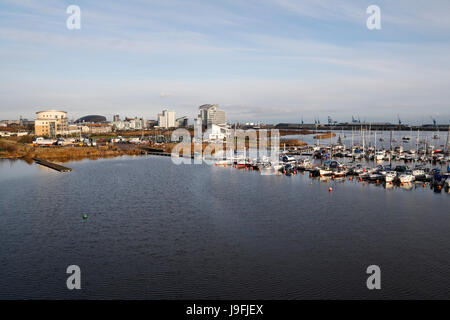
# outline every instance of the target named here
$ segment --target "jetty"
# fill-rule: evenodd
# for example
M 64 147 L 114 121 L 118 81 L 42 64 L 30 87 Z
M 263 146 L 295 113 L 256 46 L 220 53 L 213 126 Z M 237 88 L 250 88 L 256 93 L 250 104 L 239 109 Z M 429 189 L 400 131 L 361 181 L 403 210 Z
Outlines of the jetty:
M 72 171 L 72 169 L 67 167 L 62 166 L 58 164 L 52 163 L 42 159 L 37 158 L 33 158 L 34 161 L 38 164 L 55 170 L 61 172 L 68 172 Z
M 169 157 L 171 156 L 171 153 L 167 152 L 163 152 L 165 151 L 161 149 L 157 149 L 146 147 L 142 147 L 141 149 L 143 150 L 143 154 L 150 155 L 164 156 Z

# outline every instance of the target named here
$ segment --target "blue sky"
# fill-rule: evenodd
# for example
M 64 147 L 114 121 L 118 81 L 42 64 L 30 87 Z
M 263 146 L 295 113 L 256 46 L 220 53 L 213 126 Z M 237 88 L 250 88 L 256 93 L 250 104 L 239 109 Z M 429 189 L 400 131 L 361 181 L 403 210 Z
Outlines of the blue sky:
M 328 115 L 339 121 L 350 121 L 352 114 L 368 121 L 396 121 L 398 113 L 405 122 L 430 123 L 433 116 L 440 123 L 450 123 L 450 0 L 347 1 L 331 0 L 217 0 L 177 0 L 153 1 L 149 0 L 109 1 L 0 0 L 0 119 L 14 119 L 21 115 L 32 119 L 41 108 L 59 108 L 68 111 L 71 118 L 92 114 L 131 116 L 143 116 L 152 120 L 163 107 L 175 110 L 179 116 L 195 117 L 199 105 L 206 103 L 219 103 L 232 121 L 299 122 L 302 115 L 307 123 L 319 116 L 324 123 Z M 366 8 L 373 3 L 381 8 L 382 30 L 369 31 L 366 26 Z M 66 25 L 66 8 L 73 3 L 81 8 L 81 30 L 67 30 Z

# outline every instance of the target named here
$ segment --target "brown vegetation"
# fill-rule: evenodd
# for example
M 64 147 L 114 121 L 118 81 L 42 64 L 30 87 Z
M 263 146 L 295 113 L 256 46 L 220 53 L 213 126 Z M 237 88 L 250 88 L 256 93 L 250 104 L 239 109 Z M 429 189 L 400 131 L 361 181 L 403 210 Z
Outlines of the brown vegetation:
M 146 148 L 160 150 L 170 154 L 177 143 L 152 143 L 142 146 L 131 144 L 99 145 L 95 147 L 67 146 L 62 147 L 58 146 L 48 146 L 44 147 L 34 146 L 29 143 L 33 140 L 31 136 L 24 136 L 22 137 L 9 137 L 0 139 L 0 158 L 19 159 L 23 159 L 30 162 L 34 158 L 38 158 L 49 161 L 58 162 L 64 162 L 76 160 L 106 158 L 128 155 L 139 155 L 146 152 Z M 220 144 L 215 144 L 203 143 L 201 147 L 203 152 L 207 148 L 213 154 L 221 149 L 226 151 L 226 143 Z M 306 145 L 303 141 L 292 139 L 286 139 L 281 141 L 286 147 L 297 146 L 295 147 Z M 259 139 L 251 142 L 248 136 L 245 141 L 245 148 L 257 148 Z M 191 142 L 191 153 L 194 154 L 194 144 Z M 266 143 L 269 148 L 271 142 L 270 136 Z M 171 132 L 167 131 L 166 134 Z
M 25 154 L 28 150 L 27 145 L 19 144 L 17 142 L 17 138 L 13 139 L 10 138 L 6 139 L 2 138 L 1 140 L 0 138 L 0 158 L 12 158 L 21 157 L 17 155 Z
M 306 135 L 318 133 L 317 131 L 311 131 L 306 129 L 296 130 L 287 129 L 285 130 L 279 130 L 280 136 L 293 135 Z
M 334 137 L 337 135 L 334 133 L 329 132 L 325 134 L 322 134 L 314 136 L 314 139 L 328 139 L 332 137 Z
M 125 155 L 138 155 L 143 152 L 138 148 L 124 148 L 124 149 L 113 146 L 85 147 L 71 147 L 73 146 L 59 147 L 54 146 L 48 147 L 40 147 L 32 146 L 28 144 L 20 143 L 20 139 L 11 139 L 0 139 L 0 158 L 19 159 L 24 159 L 29 161 L 34 157 L 50 161 L 63 162 L 85 159 L 85 158 L 92 159 L 113 157 Z
M 300 140 L 292 139 L 284 139 L 280 141 L 281 144 L 285 144 L 287 148 L 288 147 L 295 146 L 295 147 L 304 146 L 308 144 Z
M 125 155 L 141 155 L 141 150 L 135 149 L 127 149 L 125 150 L 113 147 L 63 147 L 61 148 L 55 147 L 53 148 L 36 148 L 31 152 L 26 155 L 27 158 L 32 158 L 34 157 L 50 161 L 66 162 L 75 160 L 90 159 L 107 158 L 120 156 Z

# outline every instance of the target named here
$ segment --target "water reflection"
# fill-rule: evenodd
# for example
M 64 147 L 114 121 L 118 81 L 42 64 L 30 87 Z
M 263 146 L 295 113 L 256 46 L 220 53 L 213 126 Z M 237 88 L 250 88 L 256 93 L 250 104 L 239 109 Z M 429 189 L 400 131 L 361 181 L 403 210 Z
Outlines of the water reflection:
M 311 179 L 308 175 L 278 176 L 262 176 L 256 172 L 202 165 L 175 165 L 166 157 L 141 157 L 67 163 L 74 171 L 67 174 L 41 170 L 36 166 L 20 162 L 0 162 L 0 180 L 3 186 L 0 196 L 1 217 L 0 274 L 0 298 L 62 298 L 233 299 L 369 298 L 375 298 L 364 286 L 365 267 L 374 263 L 383 266 L 383 280 L 390 285 L 377 294 L 377 298 L 448 298 L 449 279 L 442 276 L 450 264 L 448 235 L 450 231 L 449 195 L 434 193 L 418 184 L 412 193 L 398 186 L 398 192 L 390 192 L 391 185 L 373 184 L 347 179 Z M 65 288 L 65 268 L 71 264 L 81 265 L 85 287 L 75 296 Z M 84 213 L 90 217 L 83 221 Z

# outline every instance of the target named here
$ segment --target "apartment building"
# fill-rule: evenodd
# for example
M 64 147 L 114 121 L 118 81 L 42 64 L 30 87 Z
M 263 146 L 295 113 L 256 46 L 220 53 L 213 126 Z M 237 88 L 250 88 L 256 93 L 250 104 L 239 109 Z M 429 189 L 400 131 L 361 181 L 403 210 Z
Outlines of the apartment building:
M 68 128 L 67 112 L 63 111 L 54 110 L 38 111 L 37 114 L 37 118 L 35 122 L 35 135 L 39 136 L 43 136 L 54 137 L 58 135 L 62 135 L 67 134 Z

